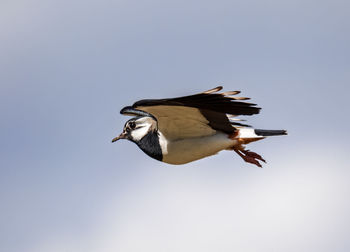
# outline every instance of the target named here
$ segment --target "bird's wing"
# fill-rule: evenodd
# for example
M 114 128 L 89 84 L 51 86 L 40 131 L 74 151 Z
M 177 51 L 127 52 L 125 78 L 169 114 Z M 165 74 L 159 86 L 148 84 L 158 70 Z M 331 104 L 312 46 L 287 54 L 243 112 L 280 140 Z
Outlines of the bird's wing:
M 231 97 L 241 92 L 235 91 L 217 93 L 223 88 L 220 86 L 215 88 L 198 94 L 176 98 L 160 99 L 150 99 L 137 101 L 133 106 L 122 109 L 121 114 L 127 114 L 128 108 L 136 109 L 147 112 L 154 116 L 157 120 L 159 129 L 166 138 L 172 140 L 213 135 L 217 130 L 232 134 L 236 130 L 234 126 L 248 126 L 229 120 L 228 116 L 249 115 L 258 114 L 260 109 L 254 104 L 240 101 L 250 99 L 243 97 Z

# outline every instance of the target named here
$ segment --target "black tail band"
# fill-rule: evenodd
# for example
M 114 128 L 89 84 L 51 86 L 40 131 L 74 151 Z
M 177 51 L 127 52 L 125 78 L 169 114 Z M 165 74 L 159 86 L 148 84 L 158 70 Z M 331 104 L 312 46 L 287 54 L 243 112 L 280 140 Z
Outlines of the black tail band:
M 287 135 L 287 131 L 285 130 L 267 130 L 259 129 L 255 129 L 255 134 L 261 136 L 272 136 L 283 135 Z

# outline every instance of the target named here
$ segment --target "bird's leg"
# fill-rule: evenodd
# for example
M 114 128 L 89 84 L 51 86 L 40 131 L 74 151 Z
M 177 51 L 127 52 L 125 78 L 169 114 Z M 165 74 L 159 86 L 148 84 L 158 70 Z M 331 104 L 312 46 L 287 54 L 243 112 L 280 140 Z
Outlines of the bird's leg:
M 266 163 L 266 162 L 260 155 L 254 152 L 248 151 L 250 150 L 245 150 L 244 147 L 240 146 L 240 148 L 233 148 L 233 149 L 238 155 L 242 157 L 243 160 L 249 163 L 255 164 L 256 165 L 261 168 L 262 168 L 262 165 L 258 162 L 261 161 Z

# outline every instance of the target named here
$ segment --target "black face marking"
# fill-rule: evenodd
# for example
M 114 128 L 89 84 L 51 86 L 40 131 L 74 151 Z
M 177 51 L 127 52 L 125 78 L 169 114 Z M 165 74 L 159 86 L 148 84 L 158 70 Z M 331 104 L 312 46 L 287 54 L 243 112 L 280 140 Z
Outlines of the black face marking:
M 153 130 L 149 132 L 143 137 L 139 140 L 137 140 L 133 139 L 132 135 L 132 131 L 144 127 L 137 124 L 136 120 L 141 117 L 135 117 L 137 118 L 133 118 L 126 122 L 124 128 L 124 133 L 125 131 L 127 136 L 126 138 L 131 141 L 137 144 L 141 150 L 149 156 L 160 161 L 162 161 L 163 157 L 158 135 L 157 130 Z
M 136 125 L 137 124 L 133 121 L 131 121 L 129 122 L 129 126 L 131 129 L 135 129 Z
M 130 139 L 130 135 L 131 131 L 135 129 L 136 125 L 135 120 L 134 118 L 126 122 L 124 127 L 123 132 L 126 132 L 127 134 L 127 139 Z
M 157 132 L 158 131 L 152 131 L 145 135 L 140 141 L 136 142 L 135 142 L 139 147 L 142 151 L 151 157 L 160 161 L 162 161 L 163 157 L 161 147 L 159 142 L 159 138 Z

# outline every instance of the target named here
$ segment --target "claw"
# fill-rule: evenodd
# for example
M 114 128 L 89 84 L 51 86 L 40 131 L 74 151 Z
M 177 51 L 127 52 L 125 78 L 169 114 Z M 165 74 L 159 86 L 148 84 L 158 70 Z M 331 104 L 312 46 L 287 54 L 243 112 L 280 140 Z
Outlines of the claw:
M 245 151 L 244 149 L 243 153 L 247 156 L 257 159 L 265 163 L 267 162 L 258 154 L 254 152 L 252 152 L 248 150 Z
M 234 149 L 236 153 L 240 155 L 244 161 L 254 164 L 259 167 L 262 168 L 262 166 L 259 162 L 259 160 L 266 163 L 266 161 L 258 154 L 254 152 L 252 152 L 248 150 L 244 150 Z

